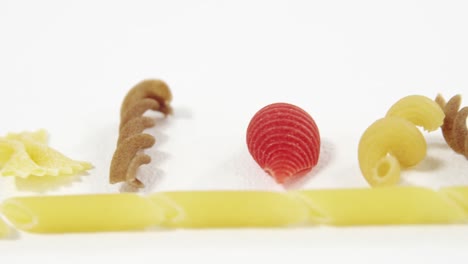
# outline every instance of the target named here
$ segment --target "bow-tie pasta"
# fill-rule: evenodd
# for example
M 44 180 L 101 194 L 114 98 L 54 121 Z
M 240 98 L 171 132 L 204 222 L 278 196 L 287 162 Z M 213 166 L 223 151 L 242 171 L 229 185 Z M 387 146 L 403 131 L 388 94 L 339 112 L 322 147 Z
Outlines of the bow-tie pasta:
M 15 176 L 25 178 L 32 176 L 52 176 L 71 175 L 91 169 L 92 165 L 88 162 L 76 161 L 69 158 L 57 151 L 51 148 L 47 144 L 47 132 L 43 130 L 33 132 L 11 133 L 0 139 L 0 175 L 7 176 Z

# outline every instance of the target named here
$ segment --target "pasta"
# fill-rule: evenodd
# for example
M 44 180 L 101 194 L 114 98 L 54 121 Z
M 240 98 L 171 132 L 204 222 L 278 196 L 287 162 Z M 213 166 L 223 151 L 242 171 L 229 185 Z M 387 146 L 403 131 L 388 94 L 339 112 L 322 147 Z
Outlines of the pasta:
M 468 187 L 445 188 L 438 191 L 417 187 L 390 187 L 386 188 L 339 189 L 278 192 L 256 191 L 192 191 L 164 192 L 143 196 L 128 193 L 118 194 L 20 197 L 7 199 L 1 206 L 2 212 L 14 226 L 23 231 L 39 233 L 95 232 L 134 230 L 142 230 L 159 227 L 171 229 L 182 228 L 205 228 L 280 227 L 326 225 L 339 226 L 374 225 L 443 224 L 453 224 L 468 223 Z
M 137 171 L 140 165 L 151 163 L 151 157 L 145 154 L 141 153 L 141 150 L 152 147 L 155 143 L 155 138 L 148 134 L 142 134 L 143 130 L 153 127 L 155 124 L 151 118 L 141 116 L 149 109 L 161 112 L 166 115 L 173 113 L 169 103 L 173 98 L 168 86 L 163 82 L 159 80 L 144 80 L 136 85 L 129 91 L 125 97 L 121 107 L 120 120 L 119 136 L 116 149 L 111 162 L 109 179 L 110 183 L 125 182 L 136 187 L 144 187 L 143 183 L 136 177 Z
M 459 110 L 461 103 L 461 96 L 457 95 L 453 97 L 446 103 L 444 98 L 440 95 L 438 95 L 435 100 L 444 111 L 445 113 L 445 117 L 443 125 L 441 127 L 444 138 L 448 145 L 456 152 L 463 155 L 468 159 L 468 131 L 467 127 L 468 107 L 464 107 Z
M 424 224 L 457 223 L 467 222 L 468 216 L 462 209 L 449 201 L 437 192 L 431 190 L 418 187 L 386 187 L 388 188 L 332 190 L 300 191 L 296 194 L 303 197 L 311 210 L 311 214 L 310 223 L 316 224 L 344 226 L 363 225 L 384 225 L 407 224 Z
M 423 127 L 426 131 L 433 131 L 438 129 L 442 125 L 445 115 L 438 105 L 434 101 L 427 97 L 419 95 L 411 95 L 403 98 L 396 102 L 388 111 L 386 115 L 388 117 L 400 117 L 409 121 L 415 125 Z
M 162 226 L 173 228 L 197 228 L 220 227 L 247 227 L 251 226 L 274 227 L 296 225 L 305 223 L 308 217 L 306 208 L 300 203 L 292 197 L 280 193 L 260 191 L 198 191 L 194 192 L 172 192 L 152 194 L 150 197 L 155 203 L 164 208 L 166 218 Z
M 275 179 L 279 183 L 283 183 L 287 181 L 304 175 L 311 170 L 318 162 L 320 151 L 320 134 L 316 124 L 312 117 L 302 109 L 294 105 L 283 103 L 275 103 L 266 106 L 259 110 L 252 118 L 247 129 L 247 145 L 250 153 L 259 166 Z
M 85 195 L 55 196 L 21 197 L 7 199 L 2 205 L 1 209 L 3 213 L 15 227 L 21 230 L 37 233 L 91 232 L 102 231 L 111 231 L 142 230 L 148 228 L 161 222 L 163 216 L 160 210 L 148 199 L 141 197 L 136 194 L 125 193 L 123 194 L 107 194 Z
M 366 129 L 361 138 L 358 147 L 358 157 L 360 169 L 367 182 L 372 186 L 389 186 L 397 184 L 400 180 L 401 168 L 411 167 L 417 164 L 425 158 L 427 149 L 427 145 L 423 135 L 416 126 L 420 126 L 429 131 L 434 131 L 442 124 L 445 115 L 438 105 L 433 101 L 426 97 L 417 95 L 411 95 L 403 98 L 394 104 L 389 110 L 384 118 L 378 120 Z
M 55 176 L 76 174 L 92 168 L 91 164 L 87 162 L 77 161 L 70 159 L 59 152 L 47 146 L 47 132 L 43 130 L 33 132 L 11 133 L 0 139 L 0 174 L 4 176 L 15 176 L 25 178 L 32 176 Z
M 8 236 L 10 232 L 9 228 L 5 222 L 1 219 L 1 216 L 0 219 L 0 238 L 3 238 Z

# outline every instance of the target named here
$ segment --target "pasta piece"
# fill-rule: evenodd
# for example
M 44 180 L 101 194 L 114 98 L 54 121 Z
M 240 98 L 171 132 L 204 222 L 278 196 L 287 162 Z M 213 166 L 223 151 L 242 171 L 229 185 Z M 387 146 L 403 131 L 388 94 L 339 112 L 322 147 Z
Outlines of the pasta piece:
M 388 111 L 386 115 L 388 117 L 400 117 L 409 121 L 413 123 L 414 125 L 423 127 L 426 131 L 433 131 L 438 129 L 443 123 L 445 115 L 438 105 L 434 101 L 427 97 L 419 95 L 411 95 L 403 98 L 396 102 Z
M 144 185 L 136 176 L 139 166 L 150 163 L 152 158 L 147 155 L 140 153 L 142 149 L 151 148 L 155 142 L 155 138 L 148 134 L 141 134 L 145 129 L 153 127 L 155 123 L 151 118 L 141 116 L 148 110 L 152 110 L 161 112 L 166 115 L 173 113 L 170 104 L 172 97 L 171 92 L 166 84 L 159 80 L 144 80 L 136 85 L 129 91 L 125 97 L 121 107 L 120 120 L 119 137 L 116 149 L 113 156 L 110 168 L 109 183 L 125 182 L 135 187 L 144 187 Z
M 468 186 L 460 186 L 458 187 L 449 187 L 441 188 L 440 192 L 455 203 L 461 207 L 464 211 L 468 219 Z
M 443 125 L 441 127 L 444 138 L 448 145 L 456 152 L 463 155 L 468 159 L 468 129 L 467 127 L 468 107 L 464 107 L 459 110 L 461 103 L 461 96 L 457 95 L 453 97 L 446 103 L 444 98 L 440 95 L 438 95 L 435 100 L 444 111 L 445 113 L 445 117 Z
M 3 221 L 1 217 L 0 218 L 0 238 L 3 238 L 8 236 L 10 232 L 10 230 L 7 224 Z
M 401 166 L 406 167 L 414 166 L 425 158 L 427 149 L 427 145 L 423 135 L 412 123 L 404 119 L 397 117 L 386 117 L 375 122 L 365 131 L 360 140 L 358 148 L 358 156 L 360 169 L 367 182 L 372 186 L 388 186 L 393 185 L 399 182 Z
M 279 183 L 283 183 L 287 181 L 304 175 L 311 170 L 318 162 L 320 150 L 320 134 L 316 124 L 312 117 L 306 112 L 297 106 L 285 103 L 275 103 L 266 106 L 257 112 L 253 117 L 248 126 L 246 139 L 248 148 L 250 153 L 259 166 L 275 179 Z
M 12 133 L 8 134 L 5 138 L 0 138 L 0 165 L 1 167 L 0 174 L 4 176 L 15 176 L 25 178 L 32 176 L 54 176 L 75 174 L 92 168 L 91 164 L 87 162 L 77 161 L 71 159 L 46 145 L 47 137 L 47 133 L 42 130 L 35 132 L 25 132 L 16 134 Z
M 447 224 L 464 223 L 468 220 L 467 216 L 460 207 L 446 199 L 437 192 L 431 190 L 418 187 L 389 187 L 385 188 L 365 189 L 345 189 L 323 190 L 298 191 L 294 194 L 304 199 L 310 210 L 310 224 L 335 225 L 342 226 L 365 225 L 391 225 L 414 224 Z
M 163 219 L 162 211 L 158 210 L 157 206 L 148 199 L 135 194 L 126 193 L 124 194 L 106 194 L 84 195 L 54 196 L 20 197 L 7 199 L 1 206 L 1 210 L 11 223 L 17 228 L 24 231 L 36 233 L 92 232 L 136 230 L 143 230 L 159 224 Z
M 281 193 L 258 191 L 193 191 L 191 192 L 171 192 L 152 194 L 150 197 L 155 203 L 162 207 L 165 212 L 166 218 L 162 225 L 166 227 L 175 228 L 191 228 L 244 227 L 277 227 L 303 224 L 307 219 L 307 210 L 301 202 L 293 198 Z

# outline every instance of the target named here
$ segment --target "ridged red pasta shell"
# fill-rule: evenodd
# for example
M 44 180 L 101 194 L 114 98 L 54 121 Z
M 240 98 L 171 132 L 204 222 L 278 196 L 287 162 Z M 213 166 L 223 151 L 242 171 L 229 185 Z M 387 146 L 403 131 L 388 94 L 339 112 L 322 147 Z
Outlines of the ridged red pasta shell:
M 302 109 L 294 105 L 286 103 L 275 103 L 266 106 L 258 111 L 251 120 L 247 129 L 247 145 L 250 153 L 259 166 L 275 179 L 279 183 L 284 183 L 287 179 L 303 176 L 313 168 L 318 162 L 320 150 L 320 136 L 318 128 L 312 117 Z

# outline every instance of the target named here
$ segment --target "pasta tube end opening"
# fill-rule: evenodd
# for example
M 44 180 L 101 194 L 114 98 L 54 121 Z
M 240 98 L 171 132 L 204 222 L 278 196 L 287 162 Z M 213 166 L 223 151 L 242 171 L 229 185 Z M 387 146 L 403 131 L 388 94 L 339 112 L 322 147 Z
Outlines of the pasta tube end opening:
M 23 230 L 29 230 L 36 226 L 38 222 L 37 216 L 30 210 L 26 207 L 21 205 L 21 204 L 14 200 L 7 200 L 1 205 L 0 210 L 13 225 L 17 228 Z

